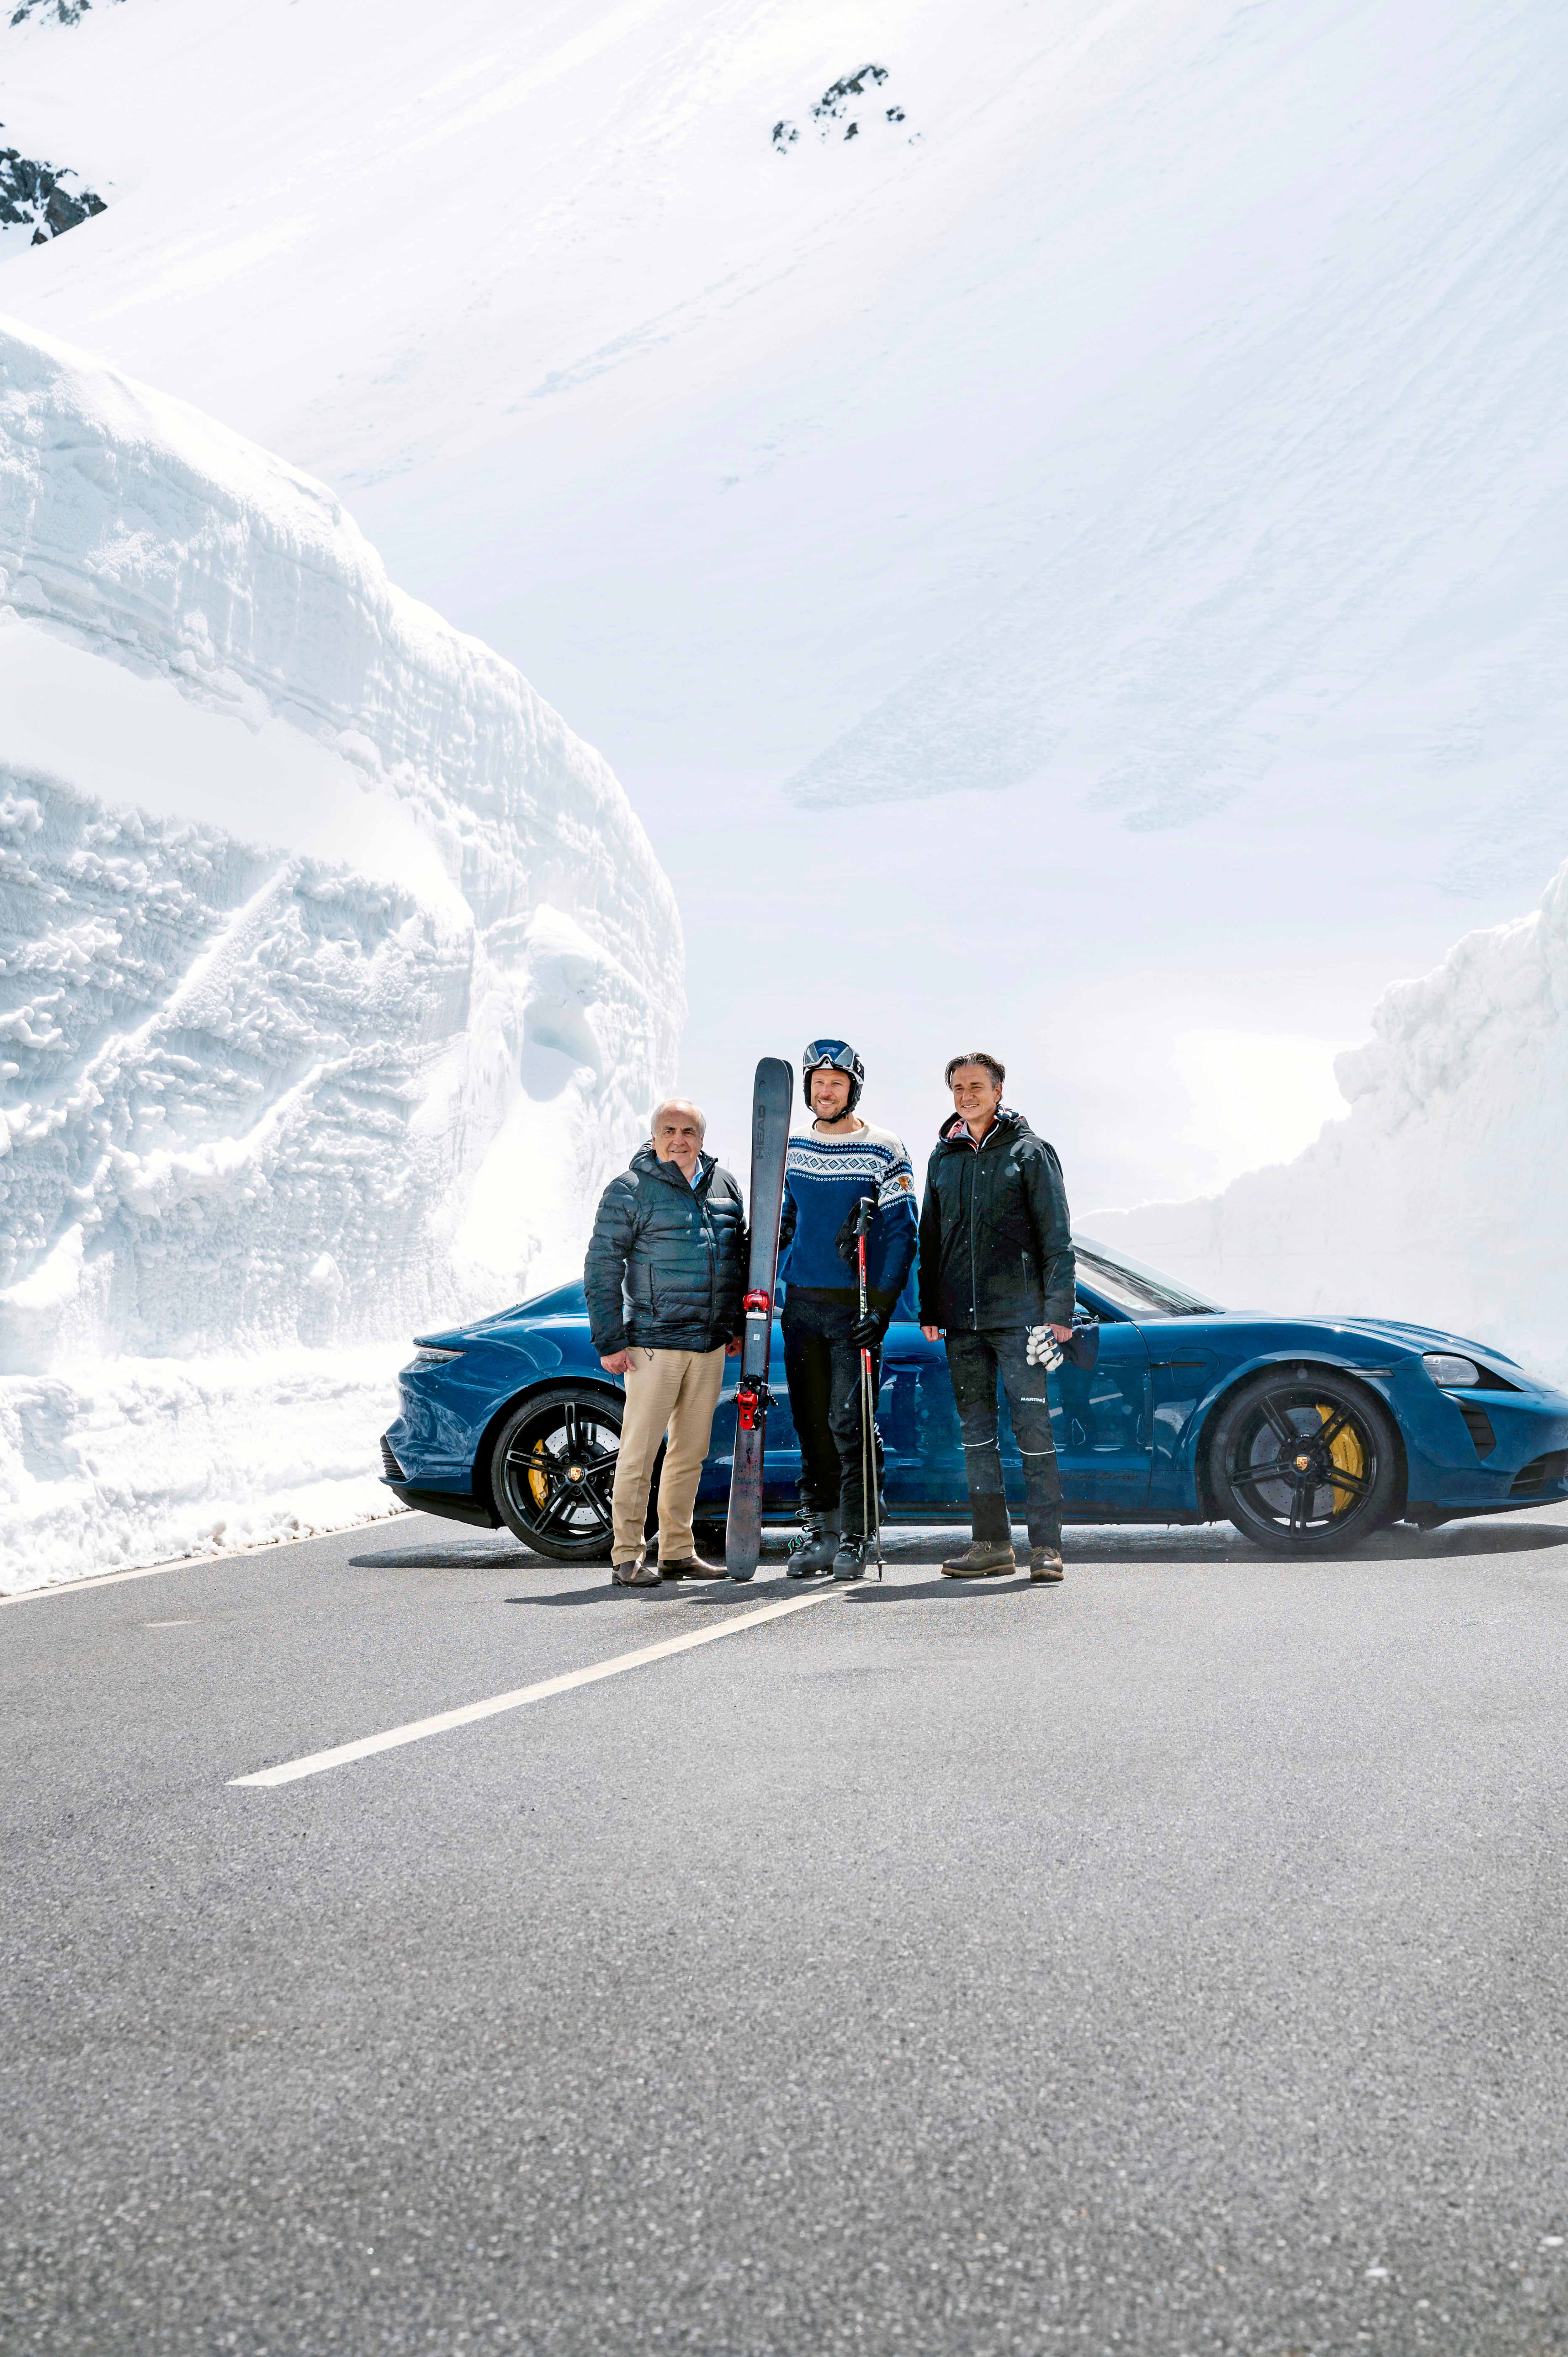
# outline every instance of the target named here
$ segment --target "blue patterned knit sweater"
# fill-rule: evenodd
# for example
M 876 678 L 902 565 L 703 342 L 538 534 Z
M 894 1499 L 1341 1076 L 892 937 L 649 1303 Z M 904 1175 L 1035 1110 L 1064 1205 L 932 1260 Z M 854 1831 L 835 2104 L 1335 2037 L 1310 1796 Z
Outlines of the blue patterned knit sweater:
M 857 1282 L 854 1271 L 839 1257 L 834 1241 L 861 1196 L 875 1196 L 879 1211 L 867 1238 L 868 1291 L 882 1307 L 891 1307 L 902 1291 L 916 1256 L 917 1209 L 913 1168 L 902 1142 L 893 1134 L 869 1125 L 842 1138 L 806 1132 L 790 1135 L 788 1148 L 779 1275 L 790 1286 L 854 1294 Z

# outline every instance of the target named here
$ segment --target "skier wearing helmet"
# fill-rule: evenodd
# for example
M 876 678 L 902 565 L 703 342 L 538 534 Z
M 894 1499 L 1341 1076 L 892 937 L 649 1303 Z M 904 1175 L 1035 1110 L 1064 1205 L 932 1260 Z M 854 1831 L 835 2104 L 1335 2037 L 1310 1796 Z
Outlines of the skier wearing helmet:
M 873 1515 L 864 1493 L 860 1351 L 870 1350 L 875 1393 L 886 1330 L 914 1261 L 917 1235 L 915 1181 L 908 1154 L 897 1135 L 868 1125 L 856 1112 L 865 1075 L 860 1059 L 845 1041 L 830 1039 L 812 1041 L 802 1057 L 803 1093 L 812 1122 L 789 1138 L 779 1274 L 787 1286 L 781 1318 L 789 1404 L 800 1449 L 800 1518 L 806 1528 L 787 1568 L 791 1578 L 831 1573 L 841 1581 L 864 1577 Z M 867 1315 L 860 1318 L 853 1231 L 859 1204 L 868 1197 L 876 1206 L 867 1241 Z

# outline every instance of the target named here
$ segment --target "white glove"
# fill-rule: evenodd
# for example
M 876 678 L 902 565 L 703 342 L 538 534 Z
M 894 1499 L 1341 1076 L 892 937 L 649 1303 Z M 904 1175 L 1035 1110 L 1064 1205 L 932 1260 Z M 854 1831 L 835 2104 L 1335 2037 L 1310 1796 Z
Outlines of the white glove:
M 1064 1361 L 1064 1352 L 1050 1326 L 1047 1323 L 1027 1329 L 1026 1361 L 1030 1366 L 1044 1366 L 1047 1372 L 1058 1369 Z

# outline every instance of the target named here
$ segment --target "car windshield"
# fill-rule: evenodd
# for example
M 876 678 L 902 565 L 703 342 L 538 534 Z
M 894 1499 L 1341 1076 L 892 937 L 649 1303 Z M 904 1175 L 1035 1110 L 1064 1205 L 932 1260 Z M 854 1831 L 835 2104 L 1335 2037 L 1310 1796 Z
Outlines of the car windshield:
M 1197 1296 L 1173 1279 L 1122 1255 L 1112 1256 L 1105 1248 L 1088 1240 L 1075 1240 L 1075 1253 L 1079 1274 L 1088 1286 L 1134 1319 L 1148 1316 L 1171 1317 L 1213 1314 L 1217 1306 Z

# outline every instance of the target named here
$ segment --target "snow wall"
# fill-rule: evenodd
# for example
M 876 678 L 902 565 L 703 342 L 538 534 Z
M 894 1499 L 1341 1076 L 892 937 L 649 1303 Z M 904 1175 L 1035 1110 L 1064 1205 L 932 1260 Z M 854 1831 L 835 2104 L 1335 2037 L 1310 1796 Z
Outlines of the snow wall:
M 1506 1351 L 1543 1374 L 1568 1381 L 1568 1255 L 1563 1237 L 1563 1172 L 1568 1155 L 1568 865 L 1563 866 L 1531 915 L 1464 938 L 1434 973 L 1390 987 L 1374 1011 L 1372 1040 L 1337 1060 L 1337 1078 L 1351 1109 L 1294 1162 L 1249 1173 L 1212 1198 L 1087 1215 L 1084 1230 L 1190 1282 L 1227 1307 L 1383 1315 L 1437 1326 Z
M 377 557 L 328 490 L 206 418 L 36 334 L 0 321 L 0 1553 L 5 1589 L 374 1511 L 377 1438 L 410 1334 L 553 1284 L 576 1265 L 594 1200 L 672 1078 L 683 1009 L 681 925 L 668 883 L 614 775 L 508 663 L 392 587 Z

